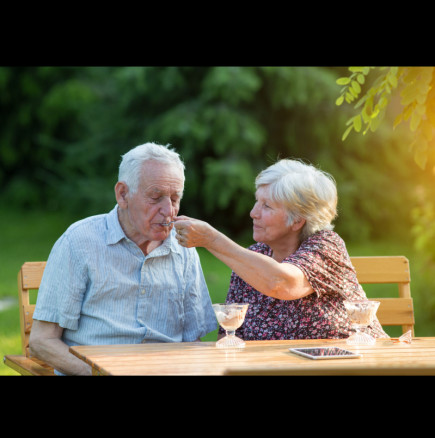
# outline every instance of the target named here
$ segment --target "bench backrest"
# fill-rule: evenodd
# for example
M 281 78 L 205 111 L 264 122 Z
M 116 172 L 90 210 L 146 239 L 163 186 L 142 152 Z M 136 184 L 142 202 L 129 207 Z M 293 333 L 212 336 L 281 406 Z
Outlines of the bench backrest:
M 397 284 L 398 288 L 398 297 L 390 298 L 369 298 L 381 302 L 376 314 L 382 326 L 402 326 L 402 332 L 404 333 L 411 330 L 413 337 L 415 321 L 414 316 L 413 302 L 410 290 L 410 275 L 409 262 L 407 258 L 403 256 L 372 256 L 370 257 L 351 257 L 351 261 L 356 270 L 358 281 L 362 284 L 385 284 L 390 283 Z
M 372 256 L 368 257 L 351 257 L 351 261 L 356 270 L 358 281 L 362 284 L 378 284 L 393 283 L 398 285 L 398 298 L 370 298 L 381 302 L 377 313 L 378 318 L 382 326 L 402 326 L 403 334 L 411 329 L 413 337 L 415 323 L 413 305 L 410 289 L 410 277 L 409 262 L 407 258 L 402 256 Z M 20 315 L 21 335 L 23 356 L 29 357 L 29 336 L 31 330 L 35 305 L 30 303 L 29 296 L 30 291 L 39 289 L 46 262 L 25 262 L 18 273 L 18 288 Z
M 29 338 L 33 320 L 33 316 L 35 304 L 30 304 L 30 291 L 39 289 L 46 262 L 25 262 L 18 273 L 18 286 L 19 308 L 21 332 L 22 349 L 23 355 L 30 358 L 29 349 Z

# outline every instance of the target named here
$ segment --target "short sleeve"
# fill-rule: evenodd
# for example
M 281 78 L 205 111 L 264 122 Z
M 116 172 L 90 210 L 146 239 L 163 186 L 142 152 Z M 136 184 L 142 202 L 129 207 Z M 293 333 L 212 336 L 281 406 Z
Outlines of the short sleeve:
M 35 319 L 59 324 L 61 327 L 73 330 L 78 329 L 78 322 L 80 315 L 83 297 L 86 290 L 87 279 L 86 270 L 83 261 L 73 249 L 67 234 L 63 234 L 58 240 L 53 247 L 48 258 L 38 293 L 35 311 L 33 317 Z
M 297 251 L 284 260 L 284 262 L 291 263 L 301 269 L 310 283 L 317 296 L 329 293 L 339 293 L 347 295 L 353 291 L 358 284 L 355 271 L 352 265 L 343 240 L 335 232 L 329 231 L 317 233 L 304 241 Z

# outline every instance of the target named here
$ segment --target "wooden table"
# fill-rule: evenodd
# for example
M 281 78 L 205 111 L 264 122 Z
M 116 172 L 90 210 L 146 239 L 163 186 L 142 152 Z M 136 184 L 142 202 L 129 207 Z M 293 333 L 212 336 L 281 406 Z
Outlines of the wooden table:
M 72 353 L 92 366 L 94 375 L 435 375 L 435 337 L 413 338 L 412 344 L 396 343 L 389 339 L 378 339 L 375 345 L 362 347 L 348 346 L 345 340 L 305 340 L 283 341 L 248 341 L 245 348 L 241 350 L 225 350 L 216 348 L 214 342 L 180 343 L 160 343 L 152 344 L 81 346 L 69 347 Z M 288 348 L 309 346 L 337 346 L 361 353 L 361 357 L 353 359 L 312 360 L 290 352 Z

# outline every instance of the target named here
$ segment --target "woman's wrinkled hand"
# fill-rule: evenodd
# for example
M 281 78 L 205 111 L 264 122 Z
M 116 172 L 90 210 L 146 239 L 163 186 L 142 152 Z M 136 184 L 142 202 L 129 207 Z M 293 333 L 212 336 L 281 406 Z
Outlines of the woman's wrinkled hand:
M 215 238 L 213 231 L 215 231 L 208 223 L 192 218 L 185 216 L 179 216 L 174 218 L 174 225 L 176 232 L 176 238 L 179 244 L 187 248 L 194 247 L 209 247 Z

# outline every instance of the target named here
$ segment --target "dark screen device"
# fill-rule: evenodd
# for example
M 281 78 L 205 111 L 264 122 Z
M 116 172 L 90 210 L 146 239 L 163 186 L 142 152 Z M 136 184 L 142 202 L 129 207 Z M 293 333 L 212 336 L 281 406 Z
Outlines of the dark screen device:
M 314 347 L 312 348 L 290 348 L 289 350 L 294 353 L 311 359 L 336 359 L 357 358 L 362 356 L 357 353 L 338 347 Z

